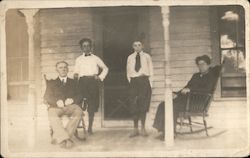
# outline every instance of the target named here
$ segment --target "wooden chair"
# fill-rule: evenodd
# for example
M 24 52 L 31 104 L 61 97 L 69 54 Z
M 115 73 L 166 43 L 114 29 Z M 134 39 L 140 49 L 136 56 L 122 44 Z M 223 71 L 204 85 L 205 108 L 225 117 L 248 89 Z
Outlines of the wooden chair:
M 180 117 L 180 122 L 177 123 L 180 125 L 180 130 L 184 124 L 190 127 L 190 132 L 180 132 L 177 134 L 189 134 L 194 133 L 201 132 L 205 130 L 207 136 L 209 136 L 208 133 L 208 129 L 213 128 L 210 126 L 209 128 L 207 125 L 206 117 L 208 116 L 208 112 L 211 102 L 213 99 L 213 95 L 216 88 L 219 77 L 221 73 L 222 67 L 222 65 L 217 66 L 213 67 L 211 71 L 213 71 L 214 75 L 216 75 L 216 79 L 214 83 L 212 93 L 201 93 L 191 92 L 186 95 L 188 95 L 187 102 L 185 109 L 185 112 L 181 113 L 180 114 L 179 119 Z M 203 125 L 204 127 L 204 129 L 193 131 L 193 129 L 192 127 L 194 124 L 199 125 Z M 203 122 L 201 123 L 192 121 L 192 117 L 202 117 Z M 184 123 L 185 118 L 186 119 L 188 120 L 188 123 Z
M 75 133 L 74 136 L 81 141 L 85 141 L 86 140 L 86 136 L 87 132 L 86 131 L 86 127 L 84 121 L 84 117 L 83 115 L 79 123 Z M 47 79 L 46 75 L 44 75 L 44 79 L 46 84 L 46 87 L 50 85 L 53 81 L 53 79 Z M 50 106 L 47 102 L 45 98 L 44 101 L 43 101 L 46 106 L 47 104 L 47 111 L 50 107 Z M 53 130 L 50 126 L 50 131 L 51 141 L 53 137 Z M 79 130 L 82 129 L 82 136 L 80 136 L 80 132 L 77 130 Z M 84 104 L 80 105 L 83 106 L 83 105 Z M 82 106 L 81 108 L 83 108 Z

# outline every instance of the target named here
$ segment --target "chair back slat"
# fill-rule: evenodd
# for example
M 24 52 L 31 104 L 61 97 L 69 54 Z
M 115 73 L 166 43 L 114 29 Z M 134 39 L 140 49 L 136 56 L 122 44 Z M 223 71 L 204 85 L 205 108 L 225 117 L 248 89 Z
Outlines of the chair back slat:
M 198 113 L 200 113 L 205 112 L 203 111 L 207 108 L 208 102 L 211 97 L 211 95 L 205 94 L 194 93 L 190 93 L 189 96 L 189 106 L 187 110 L 187 112 Z
M 186 112 L 191 113 L 207 113 L 210 105 L 210 103 L 213 97 L 213 94 L 217 86 L 217 83 L 219 79 L 222 69 L 223 63 L 222 65 L 218 65 L 212 68 L 212 72 L 215 76 L 215 80 L 214 80 L 212 92 L 210 94 L 208 93 L 204 93 L 192 92 L 188 94 L 188 99 L 186 107 Z

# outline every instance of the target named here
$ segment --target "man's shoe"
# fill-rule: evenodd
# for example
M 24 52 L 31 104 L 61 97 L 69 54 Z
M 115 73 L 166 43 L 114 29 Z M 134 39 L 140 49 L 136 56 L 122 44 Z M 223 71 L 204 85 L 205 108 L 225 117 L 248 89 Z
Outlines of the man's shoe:
M 132 138 L 138 136 L 139 136 L 139 130 L 137 129 L 133 129 L 135 130 L 131 133 L 129 137 Z
M 69 149 L 73 147 L 74 146 L 74 142 L 70 139 L 69 139 L 65 141 L 67 142 L 66 143 L 65 148 Z
M 141 134 L 143 137 L 147 137 L 148 135 L 145 129 L 143 129 L 141 130 Z
M 66 148 L 66 140 L 64 140 L 59 144 L 61 148 Z
M 57 145 L 57 140 L 53 138 L 52 137 L 51 144 L 55 145 L 56 143 Z
M 88 133 L 89 135 L 93 135 L 93 133 L 92 129 L 88 129 Z

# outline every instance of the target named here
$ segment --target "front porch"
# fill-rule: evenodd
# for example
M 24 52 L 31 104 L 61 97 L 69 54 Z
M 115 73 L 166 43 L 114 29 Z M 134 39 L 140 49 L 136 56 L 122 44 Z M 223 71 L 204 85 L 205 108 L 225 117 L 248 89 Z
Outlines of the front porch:
M 187 149 L 188 151 L 209 150 L 227 150 L 238 149 L 242 151 L 247 145 L 249 138 L 247 128 L 247 117 L 246 112 L 247 108 L 245 99 L 241 101 L 214 101 L 211 106 L 207 120 L 209 126 L 213 126 L 213 128 L 209 130 L 210 137 L 206 137 L 204 132 L 191 135 L 179 135 L 174 141 L 174 146 L 170 148 L 167 148 L 165 142 L 155 139 L 157 132 L 150 126 L 147 127 L 149 135 L 147 138 L 139 137 L 132 139 L 129 138 L 130 128 L 96 128 L 93 136 L 88 137 L 87 141 L 81 142 L 75 139 L 75 147 L 69 150 L 59 148 L 59 146 L 50 144 L 50 138 L 48 124 L 46 107 L 41 105 L 38 108 L 37 131 L 35 147 L 33 149 L 29 149 L 27 144 L 29 127 L 26 128 L 26 119 L 25 115 L 29 113 L 28 106 L 22 106 L 9 103 L 8 107 L 9 121 L 9 149 L 11 153 L 20 153 L 32 151 L 34 153 L 53 154 L 57 152 L 81 152 L 123 152 L 130 151 L 129 153 L 136 151 L 144 151 L 151 152 L 155 151 L 162 152 L 168 156 L 173 154 L 183 155 Z
M 166 142 L 160 141 L 154 138 L 158 134 L 152 127 L 152 123 L 156 108 L 159 102 L 164 100 L 171 105 L 171 98 L 172 90 L 176 90 L 183 86 L 194 72 L 196 67 L 193 62 L 194 58 L 199 55 L 205 50 L 210 50 L 206 52 L 216 60 L 220 57 L 213 57 L 213 41 L 209 37 L 215 37 L 211 33 L 213 22 L 209 21 L 211 11 L 209 7 L 195 9 L 191 7 L 186 8 L 181 12 L 182 8 L 156 7 L 152 7 L 149 11 L 149 32 L 148 38 L 155 71 L 155 81 L 153 89 L 152 104 L 149 115 L 147 119 L 147 128 L 150 136 L 146 138 L 139 137 L 132 139 L 128 138 L 131 128 L 107 128 L 95 127 L 93 136 L 89 137 L 86 142 L 80 142 L 75 139 L 75 147 L 69 150 L 62 149 L 55 145 L 50 145 L 49 127 L 46 106 L 40 105 L 42 93 L 45 86 L 43 81 L 41 75 L 45 74 L 51 77 L 57 75 L 53 69 L 56 61 L 61 60 L 67 60 L 70 64 L 70 70 L 73 70 L 74 60 L 79 54 L 78 38 L 87 36 L 93 38 L 97 44 L 96 51 L 102 53 L 102 42 L 95 39 L 103 39 L 93 33 L 98 33 L 91 24 L 98 21 L 96 15 L 92 17 L 92 13 L 89 8 L 73 8 L 62 9 L 20 10 L 24 15 L 26 21 L 28 33 L 29 44 L 27 60 L 29 63 L 27 69 L 29 73 L 26 84 L 28 89 L 26 94 L 23 90 L 17 95 L 28 94 L 28 103 L 23 103 L 25 104 L 9 102 L 5 104 L 7 84 L 1 84 L 4 101 L 4 115 L 8 122 L 8 127 L 4 134 L 9 153 L 31 157 L 33 155 L 40 156 L 58 156 L 62 157 L 69 156 L 100 156 L 111 155 L 107 152 L 117 153 L 115 156 L 143 156 L 140 154 L 147 154 L 147 156 L 212 156 L 219 155 L 228 156 L 246 154 L 249 141 L 248 120 L 248 109 L 246 101 L 238 98 L 234 100 L 214 101 L 209 112 L 208 125 L 214 127 L 209 130 L 210 137 L 206 137 L 205 133 L 177 136 L 172 147 L 173 133 L 172 126 L 172 106 L 168 106 L 165 110 L 166 117 Z M 5 47 L 2 50 L 1 59 L 3 59 L 1 70 L 6 73 L 6 52 Z M 101 124 L 102 119 L 100 115 L 95 120 L 95 125 Z M 37 24 L 40 24 L 40 32 L 33 31 Z M 1 80 L 2 83 L 8 83 L 5 75 Z M 2 25 L 1 29 L 5 31 L 5 20 Z M 72 22 L 63 19 L 68 16 Z M 40 44 L 35 42 L 37 38 L 42 42 Z M 188 16 L 195 18 L 190 21 L 185 20 L 190 18 Z M 185 28 L 181 27 L 183 23 L 187 24 Z M 49 20 L 52 26 L 47 26 Z M 79 17 L 86 19 L 79 21 Z M 72 25 L 73 21 L 78 25 Z M 183 55 L 183 59 L 178 58 Z M 214 63 L 218 65 L 219 61 Z M 38 23 L 35 22 L 37 17 Z

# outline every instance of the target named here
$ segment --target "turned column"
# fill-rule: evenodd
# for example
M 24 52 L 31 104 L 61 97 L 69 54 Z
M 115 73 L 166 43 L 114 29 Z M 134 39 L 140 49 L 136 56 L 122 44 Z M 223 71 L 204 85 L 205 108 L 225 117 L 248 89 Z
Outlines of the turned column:
M 36 123 L 37 125 L 36 118 L 37 105 L 36 98 L 36 88 L 35 73 L 36 75 L 35 68 L 35 54 L 34 35 L 34 27 L 35 21 L 34 17 L 35 15 L 38 11 L 38 9 L 23 9 L 19 11 L 24 14 L 27 26 L 28 40 L 28 70 L 29 74 L 28 79 L 29 79 L 28 96 L 28 104 L 30 111 L 30 115 L 29 124 L 26 124 L 30 127 L 28 130 L 29 135 L 28 136 L 28 144 L 30 147 L 34 147 L 35 143 L 36 135 Z
M 172 91 L 171 73 L 170 68 L 170 55 L 171 51 L 170 51 L 169 26 L 169 7 L 167 6 L 162 6 L 161 8 L 162 18 L 164 33 L 164 42 L 165 62 L 165 139 L 166 145 L 170 147 L 173 146 L 174 142 L 174 138 L 173 117 L 173 110 Z

